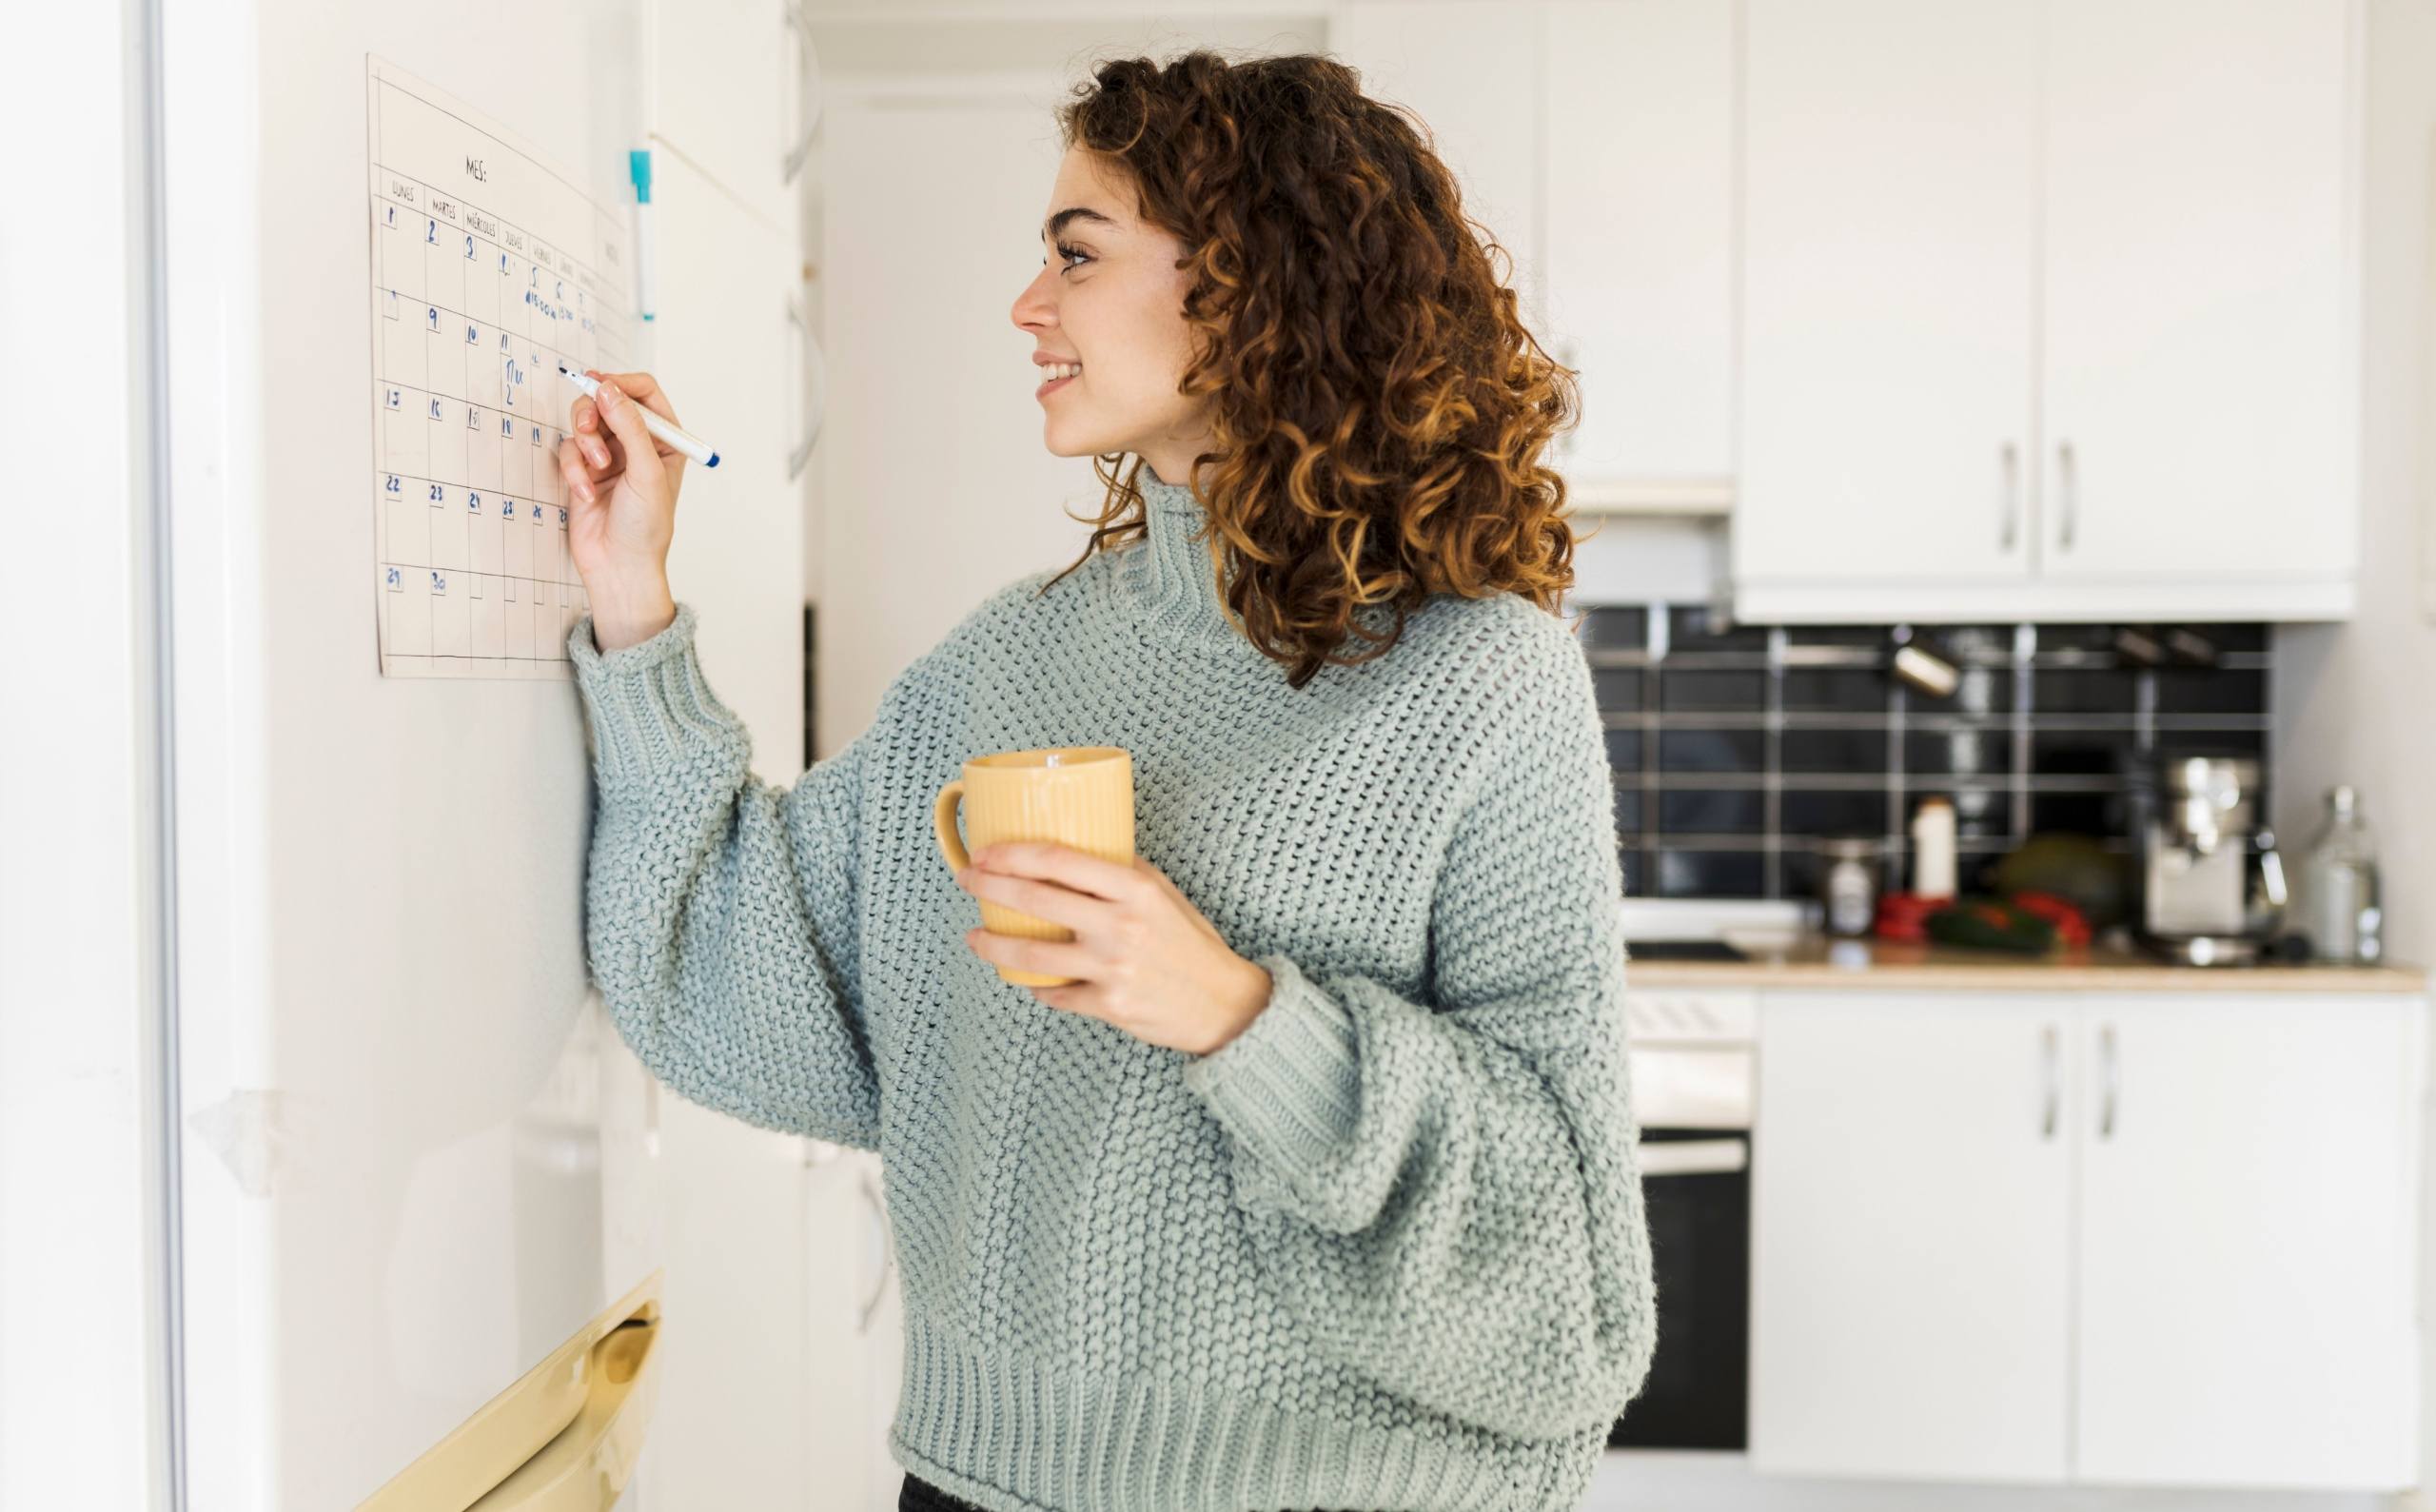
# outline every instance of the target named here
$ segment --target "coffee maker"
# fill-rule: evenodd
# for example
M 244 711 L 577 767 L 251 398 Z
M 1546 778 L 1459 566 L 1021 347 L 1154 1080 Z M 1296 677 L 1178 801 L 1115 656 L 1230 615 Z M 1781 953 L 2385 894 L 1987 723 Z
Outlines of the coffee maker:
M 2177 963 L 2196 965 L 2249 965 L 2276 933 L 2288 896 L 2273 834 L 2257 823 L 2259 767 L 2254 759 L 2240 756 L 2170 756 L 2157 760 L 2150 810 L 2139 823 L 2143 899 L 2137 937 L 2143 948 Z

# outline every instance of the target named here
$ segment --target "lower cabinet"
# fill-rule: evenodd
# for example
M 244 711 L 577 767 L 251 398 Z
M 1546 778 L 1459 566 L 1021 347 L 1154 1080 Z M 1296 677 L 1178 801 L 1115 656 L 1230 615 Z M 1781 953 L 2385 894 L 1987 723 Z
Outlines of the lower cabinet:
M 2361 993 L 2142 992 L 2114 995 L 1835 990 L 1761 996 L 1754 1136 L 1751 1463 L 1762 1474 L 2092 1484 L 2396 1489 L 2416 1482 L 2420 1334 L 2415 1302 L 2424 1005 L 2418 997 Z

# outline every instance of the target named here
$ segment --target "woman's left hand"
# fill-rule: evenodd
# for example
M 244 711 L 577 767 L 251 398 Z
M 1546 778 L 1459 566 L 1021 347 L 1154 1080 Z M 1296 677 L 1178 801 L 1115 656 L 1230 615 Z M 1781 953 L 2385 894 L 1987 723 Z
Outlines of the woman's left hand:
M 1035 940 L 972 929 L 965 943 L 985 960 L 1012 969 L 1077 978 L 1067 985 L 1028 989 L 1049 1007 L 1099 1018 L 1146 1042 L 1199 1055 L 1211 1053 L 1234 1038 L 1267 1006 L 1272 984 L 1267 971 L 1237 954 L 1168 876 L 1138 854 L 1130 868 L 1058 842 L 1002 842 L 972 853 L 972 866 L 957 874 L 957 884 L 975 895 L 1073 931 L 1072 941 Z

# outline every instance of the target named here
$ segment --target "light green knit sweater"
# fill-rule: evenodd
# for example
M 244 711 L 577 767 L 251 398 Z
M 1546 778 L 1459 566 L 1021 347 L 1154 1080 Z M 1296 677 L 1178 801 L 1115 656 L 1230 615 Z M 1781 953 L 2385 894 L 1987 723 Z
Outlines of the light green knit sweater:
M 1043 594 L 1047 569 L 1009 583 L 896 678 L 866 732 L 782 791 L 749 776 L 747 734 L 706 684 L 693 647 L 694 607 L 651 640 L 603 656 L 586 616 L 570 635 L 598 781 L 585 920 L 591 969 L 624 1039 L 679 1094 L 749 1122 L 879 1150 L 904 1284 L 905 1380 L 889 1443 L 912 1473 L 996 1512 L 1192 1512 L 1260 1508 L 1537 1509 L 1575 1506 L 1655 1347 L 1654 1288 L 1627 1083 L 1620 869 L 1608 764 L 1586 661 L 1563 622 L 1519 597 L 1434 597 L 1383 659 L 1326 669 L 1301 691 L 1225 619 L 1196 501 L 1143 467 L 1149 539 L 1100 554 Z M 1062 744 L 1118 744 L 1133 754 L 1138 847 L 1275 986 L 1268 1007 L 1234 1040 L 1206 1057 L 1151 1045 L 1006 983 L 961 941 L 979 914 L 934 848 L 933 797 L 972 754 Z

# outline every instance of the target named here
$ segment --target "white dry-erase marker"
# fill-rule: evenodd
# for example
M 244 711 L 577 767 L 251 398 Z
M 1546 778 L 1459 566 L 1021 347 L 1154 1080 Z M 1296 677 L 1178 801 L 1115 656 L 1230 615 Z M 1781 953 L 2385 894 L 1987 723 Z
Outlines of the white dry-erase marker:
M 705 467 L 717 467 L 719 460 L 718 453 L 707 443 L 635 401 L 646 431 Z M 558 371 L 587 396 L 598 399 L 599 382 L 586 374 L 571 369 L 560 362 Z

